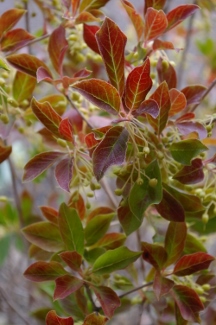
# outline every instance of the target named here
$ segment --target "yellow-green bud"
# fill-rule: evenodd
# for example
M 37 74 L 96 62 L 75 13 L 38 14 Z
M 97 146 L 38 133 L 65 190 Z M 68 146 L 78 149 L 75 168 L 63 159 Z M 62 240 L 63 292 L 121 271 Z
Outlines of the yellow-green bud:
M 205 224 L 207 224 L 209 220 L 209 217 L 207 213 L 204 213 L 202 216 L 202 222 Z
M 58 137 L 57 142 L 60 146 L 65 148 L 66 146 L 67 148 L 67 142 L 64 140 L 59 138 Z
M 138 185 L 142 185 L 143 183 L 143 179 L 139 177 L 136 181 L 136 182 Z
M 10 97 L 9 98 L 8 96 L 7 101 L 11 106 L 16 108 L 17 106 L 18 108 L 18 104 L 14 98 Z
M 211 286 L 208 284 L 203 284 L 202 287 L 204 291 L 206 291 L 210 290 Z
M 153 178 L 149 180 L 149 186 L 152 187 L 156 187 L 156 186 L 158 182 L 159 181 L 155 178 Z
M 9 123 L 9 119 L 8 115 L 4 114 L 2 114 L 0 115 L 0 119 L 4 124 L 8 124 Z
M 149 154 L 150 152 L 150 151 L 149 147 L 145 146 L 143 149 L 143 153 L 145 154 Z
M 118 188 L 117 189 L 116 188 L 114 192 L 117 196 L 121 196 L 123 193 L 123 189 Z

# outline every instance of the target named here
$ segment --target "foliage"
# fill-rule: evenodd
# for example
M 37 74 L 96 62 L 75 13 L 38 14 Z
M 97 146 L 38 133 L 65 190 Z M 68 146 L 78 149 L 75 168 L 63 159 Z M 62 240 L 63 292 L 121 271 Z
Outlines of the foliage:
M 16 192 L 16 201 L 21 202 L 11 216 L 17 228 L 22 227 L 22 234 L 30 242 L 29 255 L 35 261 L 24 271 L 24 276 L 33 282 L 54 281 L 53 300 L 60 300 L 60 317 L 54 309 L 48 312 L 45 321 L 47 325 L 56 324 L 74 325 L 77 321 L 84 325 L 103 325 L 117 313 L 125 296 L 135 292 L 138 296 L 138 304 L 154 305 L 155 313 L 160 321 L 160 301 L 165 298 L 164 313 L 171 314 L 170 325 L 173 321 L 178 324 L 200 323 L 200 313 L 214 297 L 208 297 L 211 281 L 216 278 L 209 269 L 214 259 L 207 251 L 200 237 L 211 222 L 215 223 L 216 212 L 215 197 L 215 170 L 216 156 L 210 153 L 208 158 L 209 140 L 216 116 L 196 117 L 195 110 L 211 89 L 199 84 L 193 84 L 178 90 L 178 76 L 166 53 L 174 51 L 177 44 L 164 40 L 163 36 L 169 37 L 170 31 L 201 9 L 195 4 L 180 5 L 167 13 L 164 8 L 166 1 L 144 1 L 143 14 L 137 11 L 132 2 L 121 0 L 121 5 L 131 22 L 137 39 L 134 49 L 128 49 L 127 38 L 116 22 L 104 15 L 103 8 L 110 0 L 62 0 L 50 8 L 45 2 L 36 1 L 44 16 L 44 29 L 39 36 L 31 35 L 28 30 L 14 27 L 22 16 L 28 14 L 25 10 L 14 8 L 3 13 L 0 18 L 0 68 L 12 81 L 12 88 L 8 87 L 5 79 L 1 78 L 0 85 L 1 124 L 0 163 L 8 160 L 13 171 L 13 165 L 10 156 L 14 146 L 9 140 L 12 133 L 27 138 L 36 150 L 28 153 L 30 157 L 23 169 L 23 182 L 41 181 L 44 172 L 50 170 L 60 190 L 56 202 L 40 207 L 41 216 L 31 217 L 34 193 L 24 192 L 20 195 Z M 145 227 L 154 227 L 156 235 L 150 241 L 140 235 L 145 221 Z M 69 313 L 64 304 L 66 299 L 77 304 L 80 314 Z M 130 244 L 130 235 L 137 237 L 139 246 L 134 250 Z M 199 42 L 200 51 L 206 52 L 207 43 Z M 8 201 L 1 208 L 1 212 L 12 208 Z M 157 221 L 163 223 L 163 230 L 158 234 Z M 33 48 L 41 41 L 41 53 Z M 0 240 L 8 247 L 7 235 Z M 62 13 L 55 20 L 56 10 Z M 142 285 L 137 286 L 138 278 L 142 280 Z M 107 203 L 100 199 L 107 195 Z M 138 263 L 143 266 L 139 271 Z

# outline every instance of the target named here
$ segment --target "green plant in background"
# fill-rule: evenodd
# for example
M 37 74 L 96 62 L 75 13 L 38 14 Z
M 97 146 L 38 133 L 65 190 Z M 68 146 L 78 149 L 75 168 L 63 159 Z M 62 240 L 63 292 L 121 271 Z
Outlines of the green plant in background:
M 48 296 L 52 295 L 55 302 L 51 310 L 43 309 L 40 316 L 47 325 L 58 324 L 102 325 L 116 319 L 114 315 L 136 304 L 147 310 L 147 306 L 154 306 L 155 319 L 162 324 L 187 324 L 200 321 L 200 314 L 214 298 L 214 269 L 207 270 L 214 259 L 207 251 L 201 236 L 215 231 L 216 210 L 215 197 L 216 189 L 215 154 L 208 154 L 208 146 L 216 116 L 203 114 L 202 119 L 196 117 L 196 109 L 214 86 L 214 81 L 208 88 L 197 83 L 178 90 L 178 76 L 168 56 L 179 45 L 168 41 L 169 32 L 200 9 L 196 4 L 181 5 L 165 13 L 166 1 L 145 1 L 142 14 L 135 9 L 132 1 L 118 1 L 130 20 L 136 34 L 136 46 L 128 49 L 127 38 L 115 21 L 105 16 L 101 9 L 110 0 L 64 0 L 50 3 L 35 1 L 43 14 L 44 30 L 37 37 L 30 34 L 29 30 L 14 27 L 22 16 L 30 14 L 23 9 L 14 8 L 7 11 L 0 17 L 1 74 L 0 85 L 1 124 L 0 131 L 2 137 L 0 158 L 1 162 L 8 160 L 12 174 L 17 212 L 9 202 L 2 203 L 2 212 L 6 217 L 2 224 L 4 228 L 2 240 L 8 243 L 11 229 L 19 236 L 20 227 L 25 238 L 30 242 L 29 257 L 35 260 L 23 273 L 26 278 L 35 282 L 51 281 L 38 287 Z M 23 182 L 38 181 L 31 190 L 19 193 L 13 163 L 10 156 L 13 148 L 13 140 L 17 135 L 28 149 L 29 160 L 24 167 Z M 48 188 L 48 203 L 39 207 L 37 215 L 33 214 L 36 198 L 35 189 L 41 185 Z M 199 42 L 199 48 L 204 54 L 208 53 L 209 43 L 208 39 L 205 43 Z M 146 229 L 155 234 L 149 238 Z M 41 174 L 47 170 L 46 178 Z

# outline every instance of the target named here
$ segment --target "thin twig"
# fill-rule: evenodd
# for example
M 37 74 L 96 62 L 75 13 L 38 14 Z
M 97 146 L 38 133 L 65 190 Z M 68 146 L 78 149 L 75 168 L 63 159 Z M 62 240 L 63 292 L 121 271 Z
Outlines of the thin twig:
M 29 12 L 28 8 L 29 4 L 28 2 L 25 2 L 24 6 L 26 11 L 25 18 L 26 31 L 29 33 L 31 33 L 30 28 Z M 32 54 L 31 46 L 32 45 L 28 44 L 28 53 L 31 54 Z
M 9 167 L 11 175 L 12 184 L 13 188 L 14 196 L 16 207 L 18 214 L 21 228 L 22 227 L 24 226 L 24 220 L 21 206 L 20 202 L 19 195 L 17 187 L 17 180 L 14 166 L 12 161 L 10 157 L 9 156 L 8 161 Z
M 11 55 L 15 53 L 19 50 L 27 46 L 31 46 L 33 44 L 41 41 L 51 36 L 50 35 L 49 33 L 47 34 L 46 34 L 34 39 L 23 45 L 17 48 L 13 51 L 10 52 L 10 56 Z
M 1 286 L 1 290 L 0 292 L 3 298 L 8 305 L 18 316 L 19 317 L 21 318 L 24 323 L 28 325 L 29 323 L 29 319 L 27 319 L 23 313 L 21 313 L 18 307 L 18 306 L 15 305 L 11 299 L 12 298 L 9 298 L 4 289 Z
M 138 249 L 140 249 L 141 243 L 141 238 L 139 229 L 138 228 L 136 232 L 138 244 Z M 142 259 L 140 259 L 140 263 L 142 274 L 144 274 L 145 270 L 144 260 Z
M 153 283 L 153 281 L 149 282 L 145 284 L 140 286 L 133 289 L 118 296 L 120 298 L 121 298 L 132 293 L 137 291 L 145 287 L 151 286 Z
M 83 120 L 84 121 L 85 121 L 89 128 L 92 129 L 93 129 L 93 127 L 90 123 L 85 117 L 74 104 L 70 97 L 66 94 L 65 95 L 66 98 L 70 104 L 72 108 L 74 108 Z
M 210 85 L 206 90 L 203 95 L 200 101 L 198 102 L 200 103 L 195 104 L 190 110 L 190 112 L 194 112 L 197 107 L 198 107 L 205 97 L 206 97 L 216 84 L 216 79 L 214 79 L 212 83 Z
M 180 62 L 178 69 L 177 76 L 178 74 L 178 83 L 181 88 L 181 86 L 182 80 L 184 72 L 185 65 L 185 61 L 189 47 L 190 43 L 191 37 L 192 28 L 194 19 L 194 15 L 192 15 L 189 20 L 187 32 L 184 49 L 182 52 L 182 54 Z

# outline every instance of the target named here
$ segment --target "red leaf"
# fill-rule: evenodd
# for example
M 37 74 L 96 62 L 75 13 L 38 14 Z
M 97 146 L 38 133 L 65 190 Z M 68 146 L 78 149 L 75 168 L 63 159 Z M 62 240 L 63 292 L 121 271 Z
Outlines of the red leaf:
M 144 30 L 144 23 L 141 17 L 137 12 L 133 6 L 129 1 L 123 0 L 121 0 L 122 4 L 131 20 L 136 31 L 137 36 L 138 40 L 138 42 L 141 38 L 143 34 Z
M 104 62 L 109 79 L 111 83 L 119 92 L 120 96 L 122 96 L 124 89 L 124 52 L 127 38 L 126 37 L 115 23 L 109 18 L 105 18 L 105 19 L 100 29 L 96 34 L 96 38 L 98 43 L 98 46 Z
M 126 129 L 120 126 L 115 126 L 109 130 L 106 134 L 104 138 L 93 152 L 93 168 L 96 179 L 99 180 L 101 179 L 106 171 L 110 166 L 122 164 L 124 161 L 127 147 L 128 133 Z
M 59 134 L 63 136 L 63 138 L 70 142 L 74 143 L 73 138 L 73 129 L 71 124 L 68 118 L 66 118 L 62 120 L 61 121 L 59 125 Z
M 56 284 L 56 287 L 54 293 L 54 300 L 61 299 L 63 299 L 68 296 L 72 293 L 78 290 L 83 285 L 83 281 L 80 279 L 70 275 L 64 275 L 60 277 L 59 277 L 55 280 Z
M 94 218 L 99 215 L 110 214 L 114 212 L 114 210 L 109 207 L 102 207 L 104 206 L 96 208 L 90 212 L 87 218 L 87 223 Z
M 97 242 L 97 246 L 100 247 L 105 247 L 107 249 L 114 249 L 120 247 L 118 246 L 122 246 L 126 239 L 126 236 L 124 234 L 118 233 L 109 233 L 107 234 Z
M 35 38 L 35 37 L 23 29 L 19 28 L 20 29 L 15 29 L 6 33 L 2 39 L 1 42 L 1 49 L 3 52 L 16 50 L 17 49 L 21 46 L 23 46 Z
M 48 262 L 40 261 L 34 263 L 30 266 L 28 267 L 24 273 L 24 276 L 28 279 L 32 281 L 37 282 L 49 281 L 54 280 L 60 276 L 64 275 L 67 273 L 61 265 L 60 263 L 54 261 Z
M 18 70 L 19 70 L 36 78 L 37 70 L 41 67 L 43 67 L 49 76 L 52 78 L 51 73 L 45 63 L 36 57 L 32 55 L 23 53 L 21 54 L 13 54 L 6 57 L 7 61 L 14 67 Z
M 54 135 L 59 136 L 59 131 L 58 131 L 60 123 L 62 120 L 61 118 L 47 101 L 43 103 L 38 102 L 34 97 L 31 102 L 31 106 L 32 110 L 36 116 L 46 128 L 54 134 Z
M 19 71 L 17 71 L 14 78 L 13 83 L 13 90 L 12 88 L 14 98 L 18 103 L 22 103 L 23 100 L 28 99 L 31 97 L 37 83 L 36 79 L 32 77 L 31 76 Z
M 85 218 L 86 210 L 85 203 L 83 198 L 81 194 L 77 191 L 73 193 L 68 202 L 68 206 L 71 208 L 75 208 L 77 211 L 81 220 L 83 220 Z
M 74 322 L 72 317 L 62 318 L 64 317 L 59 317 L 54 310 L 50 310 L 52 311 L 49 311 L 46 317 L 46 325 L 74 325 Z
M 12 151 L 12 147 L 10 146 L 5 146 L 0 143 L 0 163 L 1 163 L 7 159 L 10 155 Z
M 93 290 L 100 303 L 104 313 L 107 317 L 111 318 L 113 315 L 116 308 L 120 307 L 121 303 L 119 298 L 115 292 L 110 288 L 105 286 L 101 286 L 95 287 L 97 286 L 91 286 L 91 287 Z
M 78 9 L 80 4 L 80 0 L 70 0 L 70 2 L 72 6 L 72 14 L 74 17 Z
M 75 251 L 65 251 L 59 254 L 63 261 L 73 270 L 79 273 L 82 262 L 82 256 Z
M 92 132 L 88 134 L 85 137 L 85 142 L 89 151 L 90 155 L 91 158 L 93 153 L 93 152 L 96 147 L 100 142 L 100 140 L 98 140 L 95 138 L 95 134 Z
M 174 286 L 174 282 L 171 280 L 162 276 L 160 273 L 161 272 L 156 272 L 154 279 L 153 288 L 155 294 L 157 299 L 159 300 L 161 297 L 169 293 L 169 292 L 172 288 Z
M 202 98 L 206 91 L 206 87 L 205 87 L 201 85 L 190 85 L 192 86 L 188 86 L 181 90 L 181 91 L 185 96 L 187 100 L 187 105 L 196 104 L 198 104 Z
M 195 184 L 200 182 L 204 179 L 203 164 L 201 159 L 198 158 L 191 161 L 191 166 L 185 166 L 178 172 L 172 177 L 177 180 L 183 184 Z
M 90 80 L 86 80 L 78 82 L 74 85 L 72 87 L 78 91 L 80 93 L 87 99 L 95 105 L 108 112 L 112 114 L 117 114 L 117 113 L 120 109 L 121 100 L 118 91 L 114 87 L 107 82 L 97 79 L 88 79 Z
M 65 37 L 65 28 L 61 25 L 51 33 L 49 40 L 48 48 L 49 56 L 53 65 L 53 66 L 57 72 L 61 75 L 62 75 L 62 65 L 65 53 L 66 53 L 68 47 L 68 43 Z
M 198 253 L 189 254 L 182 257 L 176 264 L 173 273 L 174 274 L 178 276 L 184 276 L 192 274 L 201 270 L 204 270 L 208 268 L 210 264 L 215 258 L 212 256 L 206 253 L 202 252 L 196 252 Z
M 200 123 L 199 122 L 187 121 L 183 121 L 185 122 L 177 123 L 175 124 L 178 129 L 180 133 L 180 134 L 185 135 L 189 135 L 190 133 L 194 133 L 194 132 L 198 134 L 199 139 L 205 139 L 207 136 L 207 131 L 205 127 Z M 178 120 L 179 122 L 179 119 Z
M 40 210 L 41 210 L 45 218 L 52 223 L 58 225 L 58 211 L 51 207 L 45 206 L 40 206 Z
M 166 81 L 169 88 L 169 89 L 174 88 L 176 88 L 177 84 L 177 78 L 175 70 L 173 66 L 166 60 L 164 60 L 160 57 L 157 64 L 157 71 L 160 83 L 164 81 Z
M 167 253 L 168 257 L 166 264 L 166 266 L 168 266 L 172 264 L 177 260 L 179 259 L 182 254 L 184 247 L 187 234 L 187 227 L 185 223 L 183 222 L 170 222 L 166 233 L 165 242 L 165 249 Z
M 148 118 L 149 122 L 154 129 L 159 134 L 162 132 L 166 125 L 170 108 L 170 102 L 169 91 L 167 83 L 164 80 L 159 86 L 151 96 L 150 99 L 152 99 L 156 101 L 160 109 L 159 116 L 155 119 L 150 116 L 148 116 Z
M 173 43 L 167 41 L 163 41 L 158 39 L 155 39 L 152 47 L 154 51 L 158 50 L 159 49 L 161 50 L 166 49 L 170 49 L 174 50 L 175 49 Z
M 88 25 L 84 24 L 83 33 L 83 38 L 86 43 L 90 49 L 91 49 L 95 52 L 99 54 L 101 54 L 100 53 L 96 39 L 95 35 L 96 33 L 100 28 L 98 26 L 92 25 Z
M 36 75 L 37 83 L 42 82 L 40 81 L 45 81 L 49 83 L 54 83 L 55 85 L 55 82 L 50 74 L 51 73 L 48 73 L 47 69 L 46 69 L 43 67 L 39 67 L 37 70 Z M 60 81 L 59 82 L 60 84 Z
M 139 67 L 135 67 L 129 74 L 127 78 L 125 89 L 125 93 L 124 98 L 126 106 L 132 111 L 138 109 L 140 105 L 144 100 L 147 94 L 151 88 L 152 86 L 152 81 L 150 77 L 150 61 L 148 57 L 143 64 L 143 65 Z
M 138 116 L 148 114 L 154 118 L 154 119 L 158 117 L 159 113 L 159 107 L 156 101 L 152 99 L 146 99 L 148 100 L 144 100 L 139 107 L 139 108 L 134 111 L 133 114 L 135 117 Z
M 145 26 L 144 35 L 145 41 L 149 41 L 154 39 L 161 35 L 166 29 L 168 24 L 167 19 L 165 13 L 161 10 L 159 10 L 159 11 L 151 7 L 149 7 L 146 12 L 145 17 Z
M 189 16 L 193 14 L 199 8 L 197 5 L 191 4 L 192 5 L 189 4 L 185 5 L 181 5 L 170 11 L 167 15 L 167 19 L 168 23 L 167 30 L 169 30 L 175 27 Z
M 181 204 L 168 192 L 164 189 L 163 192 L 163 196 L 162 200 L 159 204 L 155 205 L 155 207 L 162 217 L 170 221 L 179 222 L 184 222 L 185 218 L 184 210 Z
M 164 6 L 166 2 L 166 0 L 145 0 L 145 4 L 144 13 L 146 13 L 146 12 L 149 7 L 153 7 L 153 8 L 158 10 L 163 9 Z
M 20 9 L 11 9 L 7 11 L 6 11 L 1 15 L 0 20 L 0 38 L 2 37 L 3 33 L 13 28 L 23 15 L 24 14 L 26 13 L 26 10 Z
M 73 158 L 71 157 L 69 157 L 62 160 L 56 165 L 55 172 L 55 176 L 58 183 L 61 188 L 66 191 L 70 193 L 70 184 L 72 179 L 73 173 Z
M 81 12 L 78 16 L 77 16 L 75 20 L 75 24 L 82 24 L 94 22 L 98 21 L 98 22 L 102 19 L 98 18 L 91 13 L 86 11 Z
M 185 96 L 184 93 L 183 93 L 178 90 L 174 88 L 173 88 L 169 90 L 170 99 L 171 103 L 171 107 L 169 112 L 169 116 L 172 116 L 178 113 L 184 109 L 186 107 L 187 101 Z
M 192 289 L 186 286 L 182 285 L 176 285 L 172 288 L 171 292 L 174 299 L 178 307 L 183 318 L 188 321 L 192 321 L 199 322 L 199 317 L 198 313 L 204 309 L 204 307 L 199 297 L 196 292 Z
M 164 248 L 164 247 L 161 246 L 156 244 L 151 244 L 146 242 L 142 242 L 141 244 L 141 248 L 143 252 L 142 256 L 144 260 L 151 264 L 157 270 L 158 270 L 162 269 L 167 259 L 167 254 Z
M 48 151 L 50 152 L 45 152 L 37 155 L 34 157 L 25 165 L 24 170 L 23 181 L 30 181 L 34 179 L 41 174 L 50 167 L 59 159 L 64 155 L 62 152 L 58 152 Z

